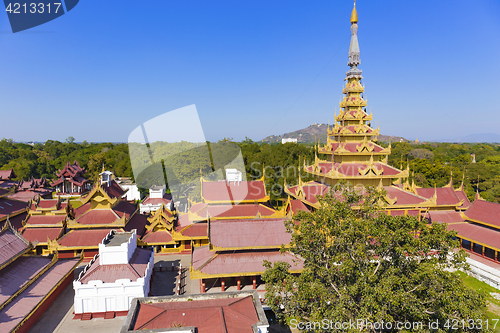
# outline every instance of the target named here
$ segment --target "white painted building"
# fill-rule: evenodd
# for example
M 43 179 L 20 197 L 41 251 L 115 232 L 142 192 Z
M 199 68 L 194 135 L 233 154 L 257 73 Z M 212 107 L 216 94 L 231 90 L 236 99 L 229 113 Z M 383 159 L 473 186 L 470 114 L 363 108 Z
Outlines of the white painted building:
M 243 177 L 242 176 L 242 172 L 241 172 L 236 169 L 226 169 L 226 180 L 228 183 L 233 182 L 241 182 Z
M 292 142 L 290 143 L 297 143 L 298 141 L 298 139 L 296 138 L 283 138 L 282 140 L 282 144 L 288 143 Z
M 132 201 L 141 200 L 141 194 L 139 190 L 139 189 L 135 183 L 133 183 L 130 177 L 116 177 L 115 180 L 123 189 L 127 191 L 122 197 L 124 199 L 128 201 Z
M 165 185 L 161 186 L 152 186 L 149 190 L 149 195 L 141 202 L 140 207 L 140 214 L 148 214 L 156 211 L 162 206 L 160 205 L 165 205 L 171 212 L 175 209 L 174 205 L 174 201 L 171 195 L 166 193 L 166 186 Z
M 74 304 L 75 314 L 90 313 L 121 312 L 129 310 L 131 299 L 138 297 L 146 297 L 150 290 L 150 281 L 154 265 L 154 255 L 152 251 L 145 249 L 137 248 L 137 237 L 135 229 L 130 232 L 117 232 L 113 230 L 105 237 L 99 246 L 99 252 L 80 274 L 77 280 L 73 281 L 73 286 L 75 291 Z

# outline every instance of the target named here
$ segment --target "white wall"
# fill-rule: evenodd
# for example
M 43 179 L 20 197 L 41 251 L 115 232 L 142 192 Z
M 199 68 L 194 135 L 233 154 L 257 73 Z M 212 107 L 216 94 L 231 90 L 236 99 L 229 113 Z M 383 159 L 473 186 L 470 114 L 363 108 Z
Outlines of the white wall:
M 97 280 L 90 281 L 86 284 L 83 284 L 79 281 L 73 281 L 73 286 L 75 291 L 74 304 L 74 310 L 76 314 L 85 313 L 93 313 L 111 311 L 129 311 L 131 300 L 136 297 L 147 297 L 150 290 L 150 280 L 154 265 L 154 254 L 152 253 L 146 269 L 145 276 L 134 281 L 127 279 L 118 279 L 112 283 L 103 283 L 103 281 Z
M 500 289 L 500 271 L 499 269 L 495 269 L 477 261 L 470 258 L 466 258 L 467 262 L 470 266 L 470 271 L 467 273 L 477 279 L 486 283 L 491 286 L 495 288 Z M 500 264 L 499 267 L 500 268 Z
M 132 201 L 139 200 L 141 199 L 141 195 L 137 186 L 138 185 L 132 184 L 134 185 L 119 185 L 125 190 L 129 190 L 121 197 L 128 201 Z
M 127 264 L 132 256 L 134 252 L 137 247 L 137 241 L 136 230 L 132 229 L 133 233 L 127 242 L 122 243 L 120 246 L 107 246 L 101 242 L 99 245 L 99 265 L 118 264 Z

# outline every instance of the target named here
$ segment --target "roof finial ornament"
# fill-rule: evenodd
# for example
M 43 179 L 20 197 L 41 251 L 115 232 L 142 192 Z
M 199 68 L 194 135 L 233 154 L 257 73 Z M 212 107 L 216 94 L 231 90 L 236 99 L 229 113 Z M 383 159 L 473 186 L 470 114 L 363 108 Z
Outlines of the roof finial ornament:
M 356 9 L 355 4 L 356 1 L 354 0 L 354 4 L 353 9 L 351 15 L 351 24 L 357 23 L 358 22 L 358 18 Z
M 349 51 L 349 58 L 348 65 L 352 68 L 348 71 L 347 76 L 348 78 L 353 77 L 361 78 L 361 71 L 356 68 L 360 63 L 359 57 L 360 53 L 357 35 L 358 24 L 357 26 L 358 18 L 356 9 L 354 1 L 354 6 L 351 15 L 351 39 Z

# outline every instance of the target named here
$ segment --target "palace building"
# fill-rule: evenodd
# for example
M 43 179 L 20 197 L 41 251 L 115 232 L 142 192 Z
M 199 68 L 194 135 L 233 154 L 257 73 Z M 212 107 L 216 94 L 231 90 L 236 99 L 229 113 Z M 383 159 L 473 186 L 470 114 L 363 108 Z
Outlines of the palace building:
M 47 241 L 47 249 L 48 253 L 53 253 L 58 250 L 60 257 L 74 257 L 84 250 L 84 256 L 88 258 L 92 257 L 98 253 L 98 245 L 101 241 L 111 230 L 115 230 L 119 232 L 137 230 L 137 235 L 141 235 L 147 223 L 147 218 L 139 213 L 138 208 L 133 204 L 126 201 L 122 198 L 125 192 L 110 175 L 110 172 L 101 172 L 101 178 L 86 195 L 82 196 L 78 199 L 79 207 L 74 209 L 70 209 L 66 212 L 65 227 L 66 232 L 60 237 L 56 239 L 44 240 L 38 239 L 39 242 Z M 24 232 L 30 231 L 30 220 L 36 213 L 30 210 L 30 218 L 26 221 L 28 225 Z
M 303 170 L 314 177 L 315 181 L 303 182 L 299 177 L 299 183 L 294 186 L 285 185 L 285 192 L 295 200 L 299 200 L 307 209 L 312 210 L 320 206 L 316 197 L 324 194 L 341 181 L 348 182 L 354 186 L 373 186 L 386 192 L 383 204 L 388 215 L 410 215 L 433 222 L 446 223 L 449 229 L 457 231 L 461 246 L 470 252 L 470 264 L 477 277 L 498 288 L 500 277 L 500 266 L 495 265 L 500 261 L 500 205 L 482 200 L 478 194 L 475 201 L 471 203 L 464 192 L 463 185 L 454 189 L 452 179 L 445 187 L 421 188 L 415 185 L 414 181 L 410 182 L 409 167 L 402 171 L 386 163 L 391 152 L 391 146 L 384 148 L 376 143 L 379 130 L 371 126 L 373 115 L 366 112 L 367 101 L 362 97 L 366 87 L 362 83 L 362 72 L 358 67 L 360 63 L 360 50 L 357 36 L 358 28 L 358 17 L 355 5 L 351 15 L 351 38 L 348 65 L 351 69 L 347 70 L 339 114 L 335 116 L 335 126 L 328 128 L 327 143 L 321 147 L 317 146 L 317 150 L 323 157 L 316 156 L 313 164 L 303 166 Z M 491 279 L 481 275 L 480 270 L 490 272 L 496 279 Z
M 86 171 L 85 169 L 81 168 L 78 162 L 74 160 L 74 162 L 71 166 L 68 161 L 63 169 L 58 171 L 56 174 L 59 179 L 52 183 L 52 185 L 55 189 L 57 194 L 64 195 L 80 195 L 90 190 L 91 189 L 91 185 L 90 181 L 85 178 L 84 175 Z

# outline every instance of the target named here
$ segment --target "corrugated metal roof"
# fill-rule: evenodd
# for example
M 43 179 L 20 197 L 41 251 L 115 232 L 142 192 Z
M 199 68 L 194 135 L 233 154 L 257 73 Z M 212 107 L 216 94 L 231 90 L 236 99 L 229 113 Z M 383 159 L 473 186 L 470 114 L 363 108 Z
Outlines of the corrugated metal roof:
M 216 181 L 214 182 L 203 182 L 202 187 L 202 193 L 205 200 L 214 201 L 239 202 L 245 200 L 263 200 L 266 196 L 265 185 L 263 181 L 243 181 L 236 184 L 233 182 L 228 183 L 225 181 Z
M 197 213 L 199 216 L 207 218 L 209 216 L 213 218 L 222 217 L 241 217 L 256 216 L 258 213 L 262 216 L 269 216 L 275 214 L 276 210 L 273 209 L 260 204 L 243 204 L 239 205 L 212 205 L 204 208 Z
M 31 280 L 51 262 L 51 258 L 38 256 L 22 256 L 10 264 L 0 271 L 0 304 L 2 304 L 23 286 Z
M 437 196 L 437 205 L 457 205 L 460 201 L 457 196 L 453 188 L 449 187 L 442 187 L 440 188 L 417 188 L 416 190 L 419 195 L 426 198 L 432 198 L 436 192 Z
M 28 247 L 27 242 L 7 228 L 6 230 L 0 231 L 0 266 L 1 266 L 8 261 L 21 253 L 25 252 Z
M 243 251 L 232 253 L 219 253 L 213 258 L 204 263 L 204 266 L 199 269 L 202 273 L 213 275 L 220 275 L 254 273 L 262 274 L 266 269 L 262 264 L 265 259 L 271 262 L 284 261 L 291 264 L 291 270 L 300 270 L 304 267 L 302 262 L 296 265 L 292 260 L 298 259 L 289 253 L 281 254 L 279 250 L 272 251 L 270 250 L 265 251 Z M 193 248 L 193 268 L 201 266 L 199 263 L 202 259 L 207 257 L 206 250 L 199 250 L 202 248 Z
M 461 216 L 459 212 L 453 211 L 429 211 L 428 213 L 430 216 L 432 222 L 451 223 L 464 222 L 464 220 Z
M 64 277 L 66 275 L 73 270 L 79 259 L 60 259 L 42 275 L 17 297 L 4 308 L 0 312 L 0 332 L 9 332 L 25 318 L 38 304 Z
M 396 205 L 409 205 L 418 204 L 423 202 L 427 200 L 426 199 L 415 194 L 411 192 L 398 188 L 394 186 L 384 186 L 384 188 L 387 192 L 388 197 L 391 199 L 397 198 Z
M 137 247 L 128 264 L 100 265 L 98 259 L 94 263 L 83 276 L 80 281 L 80 282 L 85 284 L 93 280 L 100 280 L 106 283 L 112 283 L 119 279 L 129 279 L 133 281 L 145 276 L 147 265 L 153 251 L 147 249 L 138 248 Z
M 98 247 L 98 244 L 102 242 L 103 239 L 112 229 L 91 229 L 87 230 L 83 229 L 71 230 L 68 234 L 67 234 L 62 237 L 58 242 L 60 246 L 74 247 L 78 247 L 89 246 Z M 121 229 L 114 229 L 118 231 L 124 231 Z
M 218 333 L 222 332 L 233 333 L 253 333 L 252 325 L 260 322 L 251 295 L 243 298 L 232 298 L 176 302 L 144 304 L 140 304 L 134 326 L 134 330 L 156 329 L 165 329 L 178 325 L 183 327 L 190 326 L 195 326 L 198 333 Z
M 490 202 L 478 199 L 476 199 L 471 206 L 465 213 L 466 216 L 472 219 L 492 225 L 500 227 L 500 204 Z
M 458 231 L 458 235 L 465 237 L 474 241 L 478 242 L 500 249 L 500 231 L 492 230 L 492 229 L 475 224 L 471 223 L 461 223 L 457 224 L 449 224 L 448 227 L 449 230 L 454 230 Z
M 167 231 L 163 230 L 159 230 L 159 231 L 152 232 L 146 235 L 145 236 L 142 240 L 143 241 L 150 244 L 167 243 L 171 242 L 172 240 L 172 235 Z
M 184 236 L 191 237 L 202 237 L 207 236 L 207 230 L 208 224 L 205 222 L 201 223 L 195 223 L 186 229 L 182 231 L 182 235 Z
M 52 228 L 44 227 L 40 228 L 34 227 L 36 228 L 27 228 L 23 231 L 22 236 L 29 241 L 33 242 L 37 241 L 39 243 L 46 243 L 47 239 L 54 240 L 58 238 L 62 231 L 62 227 L 58 228 Z
M 242 220 L 215 220 L 210 222 L 210 234 L 211 244 L 218 247 L 227 248 L 246 248 L 267 246 L 272 247 L 280 246 L 283 244 L 288 244 L 291 240 L 291 234 L 287 233 L 284 224 L 284 218 L 277 219 L 264 219 Z
M 28 207 L 28 203 L 22 201 L 12 200 L 5 198 L 0 198 L 0 218 L 5 217 L 8 215 L 10 215 L 25 209 Z
M 87 225 L 94 224 L 109 224 L 114 222 L 119 218 L 112 210 L 104 209 L 93 209 L 78 218 L 77 221 L 78 223 Z
M 32 225 L 51 225 L 61 223 L 66 217 L 66 215 L 31 215 L 27 221 L 26 223 Z

